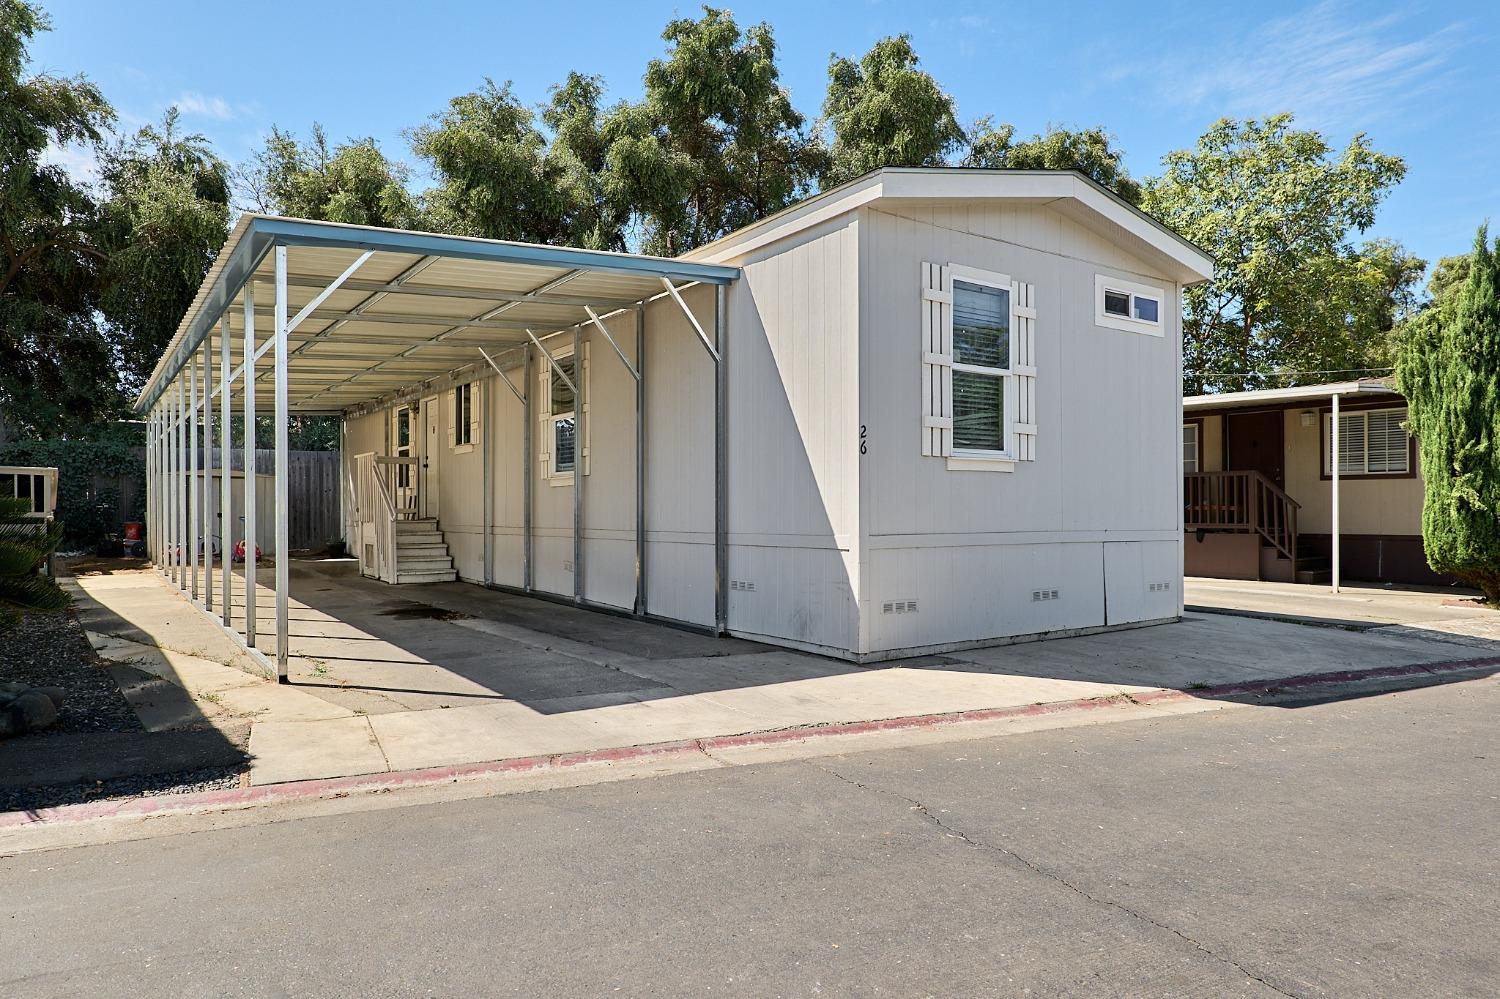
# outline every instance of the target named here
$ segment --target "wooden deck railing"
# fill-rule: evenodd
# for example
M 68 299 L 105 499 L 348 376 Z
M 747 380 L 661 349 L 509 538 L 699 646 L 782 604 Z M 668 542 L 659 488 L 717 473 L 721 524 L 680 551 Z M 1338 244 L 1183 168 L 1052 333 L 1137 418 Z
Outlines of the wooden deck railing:
M 1261 473 L 1254 471 L 1186 473 L 1184 477 L 1184 526 L 1186 530 L 1234 533 L 1256 533 L 1295 563 L 1297 556 L 1297 515 L 1300 505 L 1283 490 Z
M 359 550 L 362 572 L 393 583 L 398 577 L 396 533 L 395 522 L 413 518 L 417 508 L 415 487 L 402 484 L 415 482 L 418 460 L 414 458 L 384 456 L 372 453 L 355 455 L 355 500 Z

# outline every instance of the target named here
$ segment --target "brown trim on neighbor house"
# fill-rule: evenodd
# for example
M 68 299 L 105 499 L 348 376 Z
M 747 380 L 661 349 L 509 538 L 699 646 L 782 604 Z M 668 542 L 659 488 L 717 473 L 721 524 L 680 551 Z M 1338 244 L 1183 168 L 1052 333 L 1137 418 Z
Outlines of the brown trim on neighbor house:
M 1416 438 L 1408 434 L 1408 468 L 1407 472 L 1385 473 L 1359 473 L 1345 472 L 1340 474 L 1341 481 L 1356 480 L 1408 479 L 1417 477 L 1417 449 Z M 1323 417 L 1332 413 L 1331 404 L 1317 409 L 1318 419 L 1317 435 L 1319 443 L 1318 466 L 1320 480 L 1331 481 L 1331 474 L 1325 471 L 1328 456 L 1323 433 Z M 1380 403 L 1365 401 L 1345 405 L 1341 401 L 1340 414 L 1367 410 L 1408 408 L 1403 396 L 1398 403 L 1390 400 Z
M 1435 586 L 1458 585 L 1453 577 L 1435 572 L 1428 566 L 1422 536 L 1416 535 L 1342 534 L 1340 539 L 1341 559 L 1341 575 L 1345 581 L 1358 581 L 1380 583 L 1400 583 Z M 1331 555 L 1331 534 L 1299 533 L 1299 551 L 1326 558 Z

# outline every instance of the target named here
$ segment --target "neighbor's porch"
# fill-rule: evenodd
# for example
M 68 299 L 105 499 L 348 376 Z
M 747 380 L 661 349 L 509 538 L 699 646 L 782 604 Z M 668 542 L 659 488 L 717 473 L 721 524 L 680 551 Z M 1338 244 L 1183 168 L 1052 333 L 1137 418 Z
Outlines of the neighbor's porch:
M 1426 568 L 1420 540 L 1421 479 L 1417 476 L 1415 445 L 1404 430 L 1405 402 L 1386 381 L 1367 379 L 1342 383 L 1184 398 L 1182 438 L 1185 571 L 1188 576 L 1326 585 L 1337 592 L 1344 579 L 1430 585 L 1445 582 Z

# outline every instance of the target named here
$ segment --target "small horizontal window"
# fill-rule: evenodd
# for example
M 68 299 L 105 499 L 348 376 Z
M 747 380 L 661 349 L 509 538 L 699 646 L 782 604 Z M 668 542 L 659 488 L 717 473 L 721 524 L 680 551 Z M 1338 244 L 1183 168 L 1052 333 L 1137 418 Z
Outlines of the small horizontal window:
M 1167 297 L 1162 289 L 1096 273 L 1095 280 L 1096 324 L 1107 328 L 1156 336 L 1163 336 L 1162 309 Z

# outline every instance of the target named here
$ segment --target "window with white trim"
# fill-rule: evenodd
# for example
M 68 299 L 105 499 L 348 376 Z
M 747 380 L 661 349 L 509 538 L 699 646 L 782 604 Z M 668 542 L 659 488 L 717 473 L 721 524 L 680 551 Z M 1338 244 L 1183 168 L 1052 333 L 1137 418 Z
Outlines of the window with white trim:
M 1197 473 L 1200 469 L 1199 423 L 1183 423 L 1182 428 L 1182 462 L 1184 474 Z
M 1339 436 L 1339 471 L 1341 476 L 1406 474 L 1410 472 L 1410 438 L 1404 426 L 1407 415 L 1405 406 L 1344 412 L 1340 413 Z M 1332 412 L 1323 414 L 1323 475 L 1332 475 Z
M 574 357 L 557 358 L 557 367 L 552 369 L 549 387 L 551 463 L 550 474 L 554 476 L 572 476 L 576 466 L 576 433 L 575 394 L 568 381 L 578 384 Z M 566 381 L 559 373 L 558 367 L 567 375 Z
M 466 383 L 455 387 L 452 394 L 452 404 L 451 423 L 454 447 L 472 446 L 474 425 L 473 414 L 473 383 Z
M 974 279 L 953 280 L 953 382 L 953 445 L 955 454 L 1009 455 L 1007 404 L 1011 397 L 1010 288 L 986 284 Z
M 1163 335 L 1163 311 L 1165 299 L 1164 289 L 1099 274 L 1096 277 L 1096 324 L 1103 327 L 1158 336 Z

